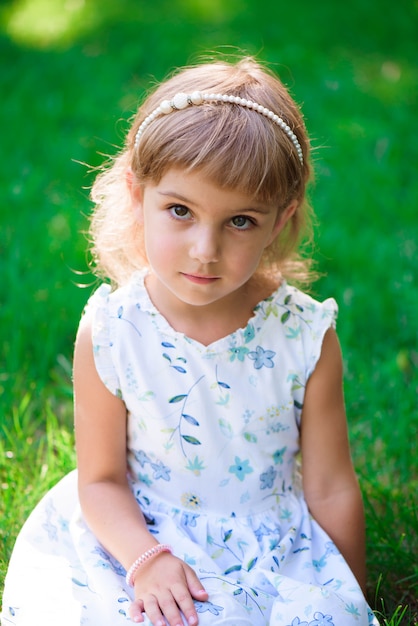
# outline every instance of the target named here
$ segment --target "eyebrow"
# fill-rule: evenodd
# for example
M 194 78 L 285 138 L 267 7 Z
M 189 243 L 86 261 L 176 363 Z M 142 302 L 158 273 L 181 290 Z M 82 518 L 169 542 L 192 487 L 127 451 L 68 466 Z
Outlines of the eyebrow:
M 158 194 L 164 196 L 174 197 L 177 199 L 182 201 L 186 203 L 195 204 L 189 199 L 177 192 L 168 190 L 164 191 L 158 190 Z
M 172 197 L 183 202 L 187 204 L 194 205 L 195 203 L 191 200 L 176 191 L 169 191 L 171 190 L 163 191 L 158 190 L 158 194 L 163 196 Z M 245 212 L 250 212 L 257 213 L 265 215 L 269 214 L 271 209 L 267 207 L 253 206 L 247 208 L 237 209 L 236 213 Z

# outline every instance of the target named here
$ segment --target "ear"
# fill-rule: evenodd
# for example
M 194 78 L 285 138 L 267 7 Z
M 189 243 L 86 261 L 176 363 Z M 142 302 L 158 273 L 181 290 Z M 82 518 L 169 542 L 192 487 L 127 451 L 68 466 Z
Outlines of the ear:
M 131 207 L 135 214 L 138 220 L 142 222 L 143 218 L 142 209 L 143 193 L 143 189 L 134 174 L 130 167 L 126 170 L 125 177 L 126 183 L 131 202 Z
M 277 218 L 267 245 L 270 245 L 287 224 L 287 223 L 292 217 L 297 209 L 299 204 L 297 200 L 293 200 L 277 217 Z

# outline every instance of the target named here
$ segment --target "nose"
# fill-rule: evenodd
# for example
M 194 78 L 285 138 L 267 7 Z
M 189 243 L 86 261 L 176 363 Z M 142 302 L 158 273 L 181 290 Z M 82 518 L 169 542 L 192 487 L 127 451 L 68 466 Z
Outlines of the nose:
M 207 226 L 202 226 L 193 232 L 189 251 L 190 257 L 197 260 L 202 263 L 213 263 L 219 261 L 219 248 L 220 244 L 219 239 L 219 235 L 214 228 Z

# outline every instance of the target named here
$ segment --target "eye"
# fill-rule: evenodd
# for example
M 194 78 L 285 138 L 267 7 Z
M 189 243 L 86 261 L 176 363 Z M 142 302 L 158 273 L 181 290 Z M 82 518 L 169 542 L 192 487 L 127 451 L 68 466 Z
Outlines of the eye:
M 254 226 L 254 222 L 249 218 L 247 216 L 239 215 L 237 216 L 236 216 L 231 219 L 231 223 L 234 227 L 235 228 L 239 230 L 246 230 Z
M 190 216 L 190 212 L 188 208 L 182 205 L 174 205 L 169 208 L 170 215 L 175 219 L 182 220 L 188 219 Z

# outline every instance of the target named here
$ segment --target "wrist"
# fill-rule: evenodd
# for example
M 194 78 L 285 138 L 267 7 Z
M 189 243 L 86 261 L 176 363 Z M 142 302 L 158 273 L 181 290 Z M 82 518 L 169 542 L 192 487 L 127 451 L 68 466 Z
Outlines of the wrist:
M 142 554 L 136 559 L 128 570 L 126 574 L 126 583 L 130 586 L 134 587 L 135 577 L 139 569 L 146 563 L 151 559 L 157 556 L 162 553 L 167 552 L 172 553 L 172 549 L 169 545 L 165 544 L 157 544 Z

